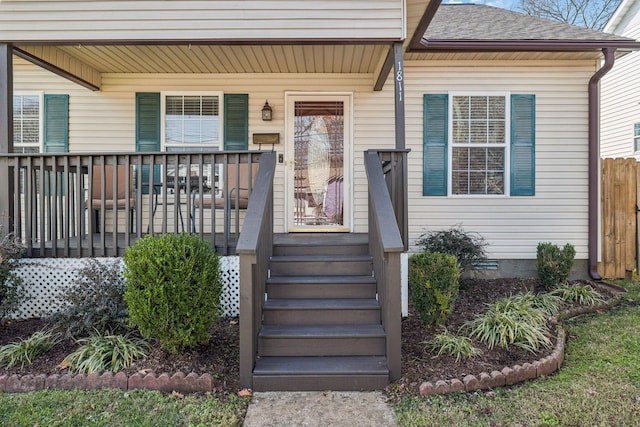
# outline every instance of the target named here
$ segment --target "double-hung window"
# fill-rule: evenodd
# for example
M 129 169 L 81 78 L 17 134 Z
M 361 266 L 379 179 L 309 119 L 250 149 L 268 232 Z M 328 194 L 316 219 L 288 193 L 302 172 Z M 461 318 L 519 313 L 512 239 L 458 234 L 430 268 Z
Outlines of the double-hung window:
M 507 119 L 506 115 L 507 107 L 507 96 L 463 95 L 452 95 L 451 100 L 451 142 L 450 146 L 451 160 L 451 194 L 456 195 L 476 195 L 505 194 L 506 143 Z
M 635 152 L 640 151 L 640 122 L 636 123 L 634 123 L 634 139 L 633 137 L 634 144 L 634 148 Z
M 535 194 L 535 97 L 531 95 L 513 95 L 501 93 L 451 93 L 447 94 L 426 94 L 424 100 L 423 191 L 424 196 L 531 196 Z
M 16 94 L 13 98 L 13 151 L 16 153 L 37 153 L 42 151 L 42 133 L 41 94 Z
M 165 94 L 163 95 L 164 129 L 164 151 L 215 151 L 221 149 L 222 133 L 222 114 L 220 106 L 221 94 Z

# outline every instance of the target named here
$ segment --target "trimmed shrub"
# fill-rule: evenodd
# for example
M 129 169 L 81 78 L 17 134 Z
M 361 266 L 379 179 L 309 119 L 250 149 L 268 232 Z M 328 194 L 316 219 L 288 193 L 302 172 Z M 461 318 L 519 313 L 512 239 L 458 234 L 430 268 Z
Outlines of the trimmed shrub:
M 57 312 L 51 316 L 55 329 L 64 333 L 65 338 L 87 336 L 95 332 L 104 333 L 108 331 L 115 332 L 124 332 L 127 328 L 127 307 L 123 297 L 125 289 L 125 281 L 122 275 L 120 261 L 115 259 L 108 259 L 102 260 L 90 259 L 79 271 L 70 287 L 65 289 L 57 298 L 63 307 Z
M 222 287 L 220 279 L 218 255 L 208 245 L 197 236 L 184 233 L 157 236 L 148 235 L 128 248 L 123 259 L 125 267 L 124 275 L 127 281 L 124 297 L 127 304 L 131 324 L 137 326 L 143 337 L 159 339 L 162 348 L 171 352 L 176 352 L 183 348 L 191 347 L 208 341 L 209 331 L 220 315 L 219 301 Z
M 24 252 L 24 248 L 13 234 L 3 234 L 0 229 L 0 320 L 4 319 L 7 315 L 14 311 L 25 298 L 25 293 L 22 281 L 13 271 L 18 267 L 19 260 L 22 256 Z
M 472 269 L 475 263 L 486 261 L 486 249 L 487 243 L 483 237 L 476 233 L 466 232 L 459 226 L 447 230 L 433 231 L 424 234 L 416 241 L 416 245 L 426 252 L 437 252 L 453 256 L 456 258 L 458 266 L 463 272 Z
M 409 260 L 409 284 L 414 307 L 419 314 L 424 324 L 429 325 L 437 325 L 443 322 L 452 311 L 459 292 L 459 272 L 455 257 L 440 253 L 423 252 L 413 255 Z
M 565 283 L 568 278 L 572 268 L 576 252 L 574 246 L 568 243 L 561 249 L 556 245 L 549 242 L 538 243 L 537 250 L 537 257 L 536 264 L 538 275 L 544 286 L 550 288 L 553 286 Z

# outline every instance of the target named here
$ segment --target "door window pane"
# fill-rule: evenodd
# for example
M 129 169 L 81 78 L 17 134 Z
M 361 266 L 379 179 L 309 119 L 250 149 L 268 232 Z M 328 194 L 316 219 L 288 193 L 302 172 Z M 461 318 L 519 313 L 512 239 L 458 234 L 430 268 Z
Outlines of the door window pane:
M 294 221 L 296 226 L 336 226 L 343 225 L 343 212 L 344 196 L 343 192 L 344 164 L 343 154 L 344 146 L 344 107 L 342 101 L 295 101 L 294 106 L 294 157 L 295 165 L 294 188 Z

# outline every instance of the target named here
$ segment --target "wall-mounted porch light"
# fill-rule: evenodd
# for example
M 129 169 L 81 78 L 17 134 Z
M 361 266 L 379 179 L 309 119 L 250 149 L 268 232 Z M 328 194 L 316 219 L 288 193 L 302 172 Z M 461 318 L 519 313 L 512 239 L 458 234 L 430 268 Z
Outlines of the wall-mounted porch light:
M 262 120 L 265 121 L 271 121 L 272 119 L 272 109 L 267 100 L 265 103 L 262 109 Z

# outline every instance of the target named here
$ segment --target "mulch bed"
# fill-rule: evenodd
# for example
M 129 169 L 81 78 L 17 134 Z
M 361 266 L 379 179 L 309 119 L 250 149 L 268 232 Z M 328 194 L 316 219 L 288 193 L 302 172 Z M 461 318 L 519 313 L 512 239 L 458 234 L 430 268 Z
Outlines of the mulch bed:
M 434 382 L 440 379 L 462 378 L 468 374 L 478 374 L 539 359 L 552 351 L 535 354 L 514 348 L 507 350 L 496 348 L 491 350 L 478 343 L 473 343 L 483 351 L 482 356 L 457 362 L 450 356 L 436 356 L 429 343 L 434 336 L 445 328 L 455 334 L 463 324 L 484 310 L 486 305 L 503 297 L 523 292 L 541 290 L 540 282 L 533 279 L 463 279 L 454 311 L 442 326 L 437 328 L 425 328 L 410 306 L 410 316 L 402 321 L 402 376 L 394 390 L 402 393 L 419 394 L 418 387 L 424 381 Z M 240 391 L 239 374 L 239 326 L 237 318 L 221 318 L 212 329 L 209 343 L 178 354 L 169 354 L 155 346 L 148 356 L 124 372 L 128 374 L 153 372 L 157 374 L 178 372 L 202 374 L 207 373 L 213 376 L 216 392 L 233 393 Z M 68 340 L 59 344 L 47 354 L 38 358 L 31 365 L 0 368 L 0 375 L 10 374 L 66 374 L 69 370 L 58 367 L 63 359 L 77 347 L 73 341 Z M 19 340 L 46 326 L 44 319 L 30 319 L 22 321 L 13 321 L 0 324 L 0 345 Z

